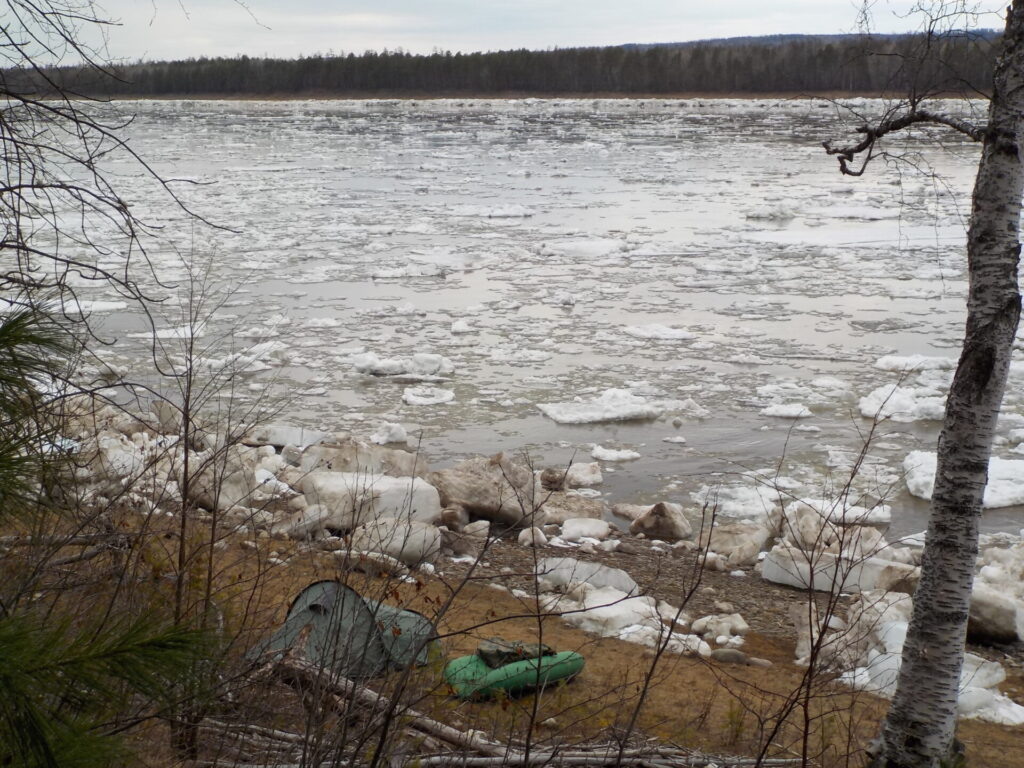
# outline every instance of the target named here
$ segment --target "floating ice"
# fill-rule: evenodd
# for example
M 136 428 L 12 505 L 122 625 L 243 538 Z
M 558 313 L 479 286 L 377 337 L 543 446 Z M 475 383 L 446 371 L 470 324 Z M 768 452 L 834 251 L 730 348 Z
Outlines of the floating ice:
M 128 306 L 127 302 L 115 300 L 106 301 L 102 300 L 86 300 L 80 299 L 76 301 L 65 300 L 63 310 L 69 314 L 93 314 L 126 309 Z
M 897 372 L 904 372 L 930 370 L 952 370 L 956 368 L 957 360 L 952 358 L 934 357 L 920 355 L 902 356 L 890 355 L 878 359 L 875 364 L 876 369 Z
M 532 210 L 522 205 L 508 205 L 491 207 L 474 205 L 459 205 L 451 209 L 452 214 L 456 216 L 494 218 L 521 218 L 530 217 L 534 215 Z
M 206 334 L 206 323 L 199 323 L 195 325 L 182 326 L 169 328 L 158 329 L 154 331 L 149 331 L 126 334 L 127 338 L 137 338 L 148 339 L 153 338 L 161 340 L 179 340 L 184 341 L 201 338 Z
M 862 415 L 868 418 L 881 418 L 903 423 L 921 420 L 941 420 L 944 416 L 946 396 L 935 395 L 935 389 L 919 387 L 904 387 L 885 385 L 875 389 L 859 401 L 859 407 Z
M 663 405 L 633 394 L 627 390 L 613 388 L 607 390 L 596 399 L 588 401 L 578 399 L 574 402 L 548 403 L 537 404 L 538 409 L 545 415 L 559 423 L 572 424 L 649 419 L 655 419 L 662 415 L 665 409 Z
M 776 403 L 761 409 L 760 413 L 765 416 L 794 419 L 805 418 L 814 415 L 807 407 L 799 403 Z
M 779 221 L 787 221 L 796 217 L 796 213 L 792 209 L 787 206 L 781 205 L 776 205 L 759 208 L 749 212 L 745 215 L 747 219 L 756 220 Z
M 401 267 L 391 268 L 382 268 L 373 272 L 372 277 L 375 279 L 395 279 L 407 277 L 443 277 L 446 273 L 446 269 L 439 264 L 429 263 L 416 263 Z
M 995 508 L 1024 505 L 1024 460 L 1009 460 L 992 457 L 989 464 L 989 477 L 983 500 L 983 508 Z M 908 491 L 913 495 L 922 499 L 931 500 L 937 463 L 937 458 L 935 452 L 913 451 L 904 460 L 903 467 Z
M 659 324 L 650 324 L 641 326 L 628 326 L 624 328 L 624 332 L 629 335 L 638 338 L 645 339 L 668 340 L 691 340 L 696 338 L 696 334 L 688 331 Z
M 623 240 L 608 238 L 574 238 L 558 241 L 543 243 L 541 247 L 541 255 L 554 255 L 572 258 L 580 258 L 585 259 L 605 256 L 626 250 L 627 244 Z
M 317 317 L 315 318 L 309 318 L 302 323 L 303 327 L 307 328 L 318 329 L 334 328 L 341 327 L 342 323 L 339 319 L 332 317 Z
M 626 449 L 616 449 L 606 448 L 596 444 L 592 446 L 591 456 L 600 461 L 614 462 L 631 460 L 641 458 L 641 454 L 637 451 Z
M 688 417 L 701 419 L 709 416 L 711 411 L 703 407 L 690 397 L 674 405 L 676 410 L 683 415 Z
M 378 376 L 399 376 L 436 378 L 451 375 L 454 371 L 454 366 L 450 359 L 439 354 L 417 353 L 408 358 L 380 358 L 374 353 L 369 352 L 355 355 L 351 359 L 352 365 L 358 372 Z
M 418 387 L 408 388 L 404 390 L 402 398 L 405 403 L 411 405 L 435 405 L 448 403 L 453 401 L 455 397 L 455 393 L 451 390 L 423 385 Z
M 780 491 L 769 485 L 755 481 L 750 485 L 712 486 L 705 485 L 691 494 L 691 498 L 699 505 L 714 509 L 719 518 L 762 519 L 779 503 Z

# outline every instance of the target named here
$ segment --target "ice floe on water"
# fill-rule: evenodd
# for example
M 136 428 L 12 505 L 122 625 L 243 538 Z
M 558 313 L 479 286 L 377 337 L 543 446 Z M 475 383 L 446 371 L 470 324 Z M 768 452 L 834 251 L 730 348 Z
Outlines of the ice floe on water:
M 631 336 L 642 339 L 668 340 L 672 341 L 685 340 L 691 340 L 697 338 L 696 334 L 684 329 L 675 328 L 659 324 L 650 324 L 642 326 L 627 326 L 624 330 L 625 333 Z
M 635 450 L 629 449 L 618 449 L 610 448 L 599 445 L 593 445 L 591 452 L 591 456 L 599 461 L 615 462 L 633 460 L 641 458 L 641 454 Z
M 579 397 L 570 402 L 538 403 L 537 407 L 544 415 L 559 423 L 566 424 L 577 424 L 652 419 L 660 417 L 665 411 L 666 405 L 661 402 L 649 400 L 625 389 L 607 389 L 596 398 L 586 399 Z
M 371 352 L 352 355 L 351 362 L 357 372 L 378 376 L 390 376 L 434 380 L 452 375 L 455 369 L 451 360 L 439 354 L 425 353 L 416 353 L 407 358 L 382 358 Z
M 888 355 L 876 360 L 875 367 L 881 370 L 897 372 L 912 372 L 928 370 L 952 370 L 956 368 L 957 362 L 956 358 L 939 357 L 920 355 L 912 355 L 906 356 Z
M 406 388 L 403 392 L 402 398 L 403 402 L 409 405 L 422 406 L 438 405 L 450 403 L 455 400 L 455 394 L 452 390 L 424 385 L 411 388 Z
M 759 412 L 763 415 L 780 418 L 795 419 L 807 418 L 813 415 L 810 409 L 800 403 L 775 403 L 764 408 Z

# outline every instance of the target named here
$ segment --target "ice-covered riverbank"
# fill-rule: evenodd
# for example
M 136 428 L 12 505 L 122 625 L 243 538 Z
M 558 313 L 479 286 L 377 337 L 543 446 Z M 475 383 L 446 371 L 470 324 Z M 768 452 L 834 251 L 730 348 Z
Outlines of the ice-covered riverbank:
M 652 594 L 653 582 L 642 588 L 628 570 L 611 569 L 595 561 L 602 552 L 647 553 L 670 559 L 698 552 L 702 568 L 750 583 L 744 592 L 755 594 L 768 582 L 796 588 L 791 597 L 798 662 L 843 674 L 849 684 L 883 695 L 891 694 L 912 591 L 918 579 L 922 537 L 893 537 L 888 533 L 889 507 L 795 498 L 786 492 L 786 478 L 777 478 L 772 491 L 729 500 L 730 516 L 716 517 L 698 503 L 610 504 L 602 497 L 603 472 L 626 457 L 594 450 L 603 458 L 562 467 L 530 467 L 502 454 L 467 459 L 450 468 L 434 469 L 424 454 L 408 450 L 397 424 L 368 441 L 351 435 L 319 433 L 285 424 L 230 430 L 200 423 L 181 425 L 179 412 L 164 402 L 148 413 L 127 412 L 78 396 L 68 403 L 67 447 L 74 447 L 79 505 L 100 515 L 113 504 L 142 526 L 155 517 L 189 515 L 208 521 L 222 536 L 235 534 L 248 539 L 296 540 L 337 554 L 348 568 L 356 562 L 403 579 L 411 568 L 427 575 L 452 563 L 484 561 L 492 547 L 536 549 L 541 557 L 522 556 L 536 577 L 534 593 L 543 609 L 588 632 L 654 647 L 664 642 L 669 653 L 696 654 L 720 662 L 771 666 L 771 662 L 741 652 L 751 625 L 724 601 L 702 616 Z M 1024 543 L 1019 536 L 984 536 L 971 614 L 971 637 L 980 642 L 1019 643 L 1024 637 Z M 1011 725 L 1024 725 L 1024 709 L 996 689 L 1006 674 L 1001 665 L 970 655 L 961 698 L 962 714 Z M 814 590 L 835 593 L 837 600 L 821 615 L 804 603 Z M 816 637 L 827 637 L 820 649 L 810 650 Z M 676 601 L 686 590 L 674 584 Z M 840 594 L 858 596 L 847 605 Z

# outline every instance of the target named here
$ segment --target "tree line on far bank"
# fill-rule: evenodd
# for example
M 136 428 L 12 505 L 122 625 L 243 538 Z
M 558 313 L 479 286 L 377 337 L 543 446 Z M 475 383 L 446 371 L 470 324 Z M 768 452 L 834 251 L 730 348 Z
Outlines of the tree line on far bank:
M 666 45 L 558 49 L 543 51 L 517 50 L 469 54 L 442 52 L 416 56 L 400 50 L 341 55 L 315 55 L 292 59 L 257 58 L 245 56 L 124 64 L 99 73 L 95 68 L 61 67 L 44 73 L 8 70 L 2 74 L 9 86 L 45 92 L 47 78 L 68 90 L 99 97 L 316 95 L 547 94 L 800 93 L 804 92 L 869 93 L 898 92 L 925 95 L 941 92 L 978 93 L 991 81 L 996 36 L 985 33 L 955 33 L 942 36 L 803 36 Z

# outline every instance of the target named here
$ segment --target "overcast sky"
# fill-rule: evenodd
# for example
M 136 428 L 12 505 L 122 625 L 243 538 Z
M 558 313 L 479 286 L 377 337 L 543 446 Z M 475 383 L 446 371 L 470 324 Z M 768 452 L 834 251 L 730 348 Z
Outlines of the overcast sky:
M 119 59 L 167 59 L 201 56 L 267 55 L 277 57 L 401 48 L 416 53 L 429 53 L 435 49 L 467 52 L 519 48 L 538 49 L 645 42 L 665 42 L 780 33 L 844 33 L 856 31 L 858 0 L 244 0 L 98 0 L 99 12 L 122 23 L 109 29 L 109 55 Z M 873 24 L 878 32 L 912 31 L 920 22 L 905 15 L 916 3 L 912 0 L 873 0 Z M 979 21 L 983 28 L 1001 27 L 999 16 L 989 15 Z M 982 0 L 983 8 L 1000 11 L 1005 3 Z

